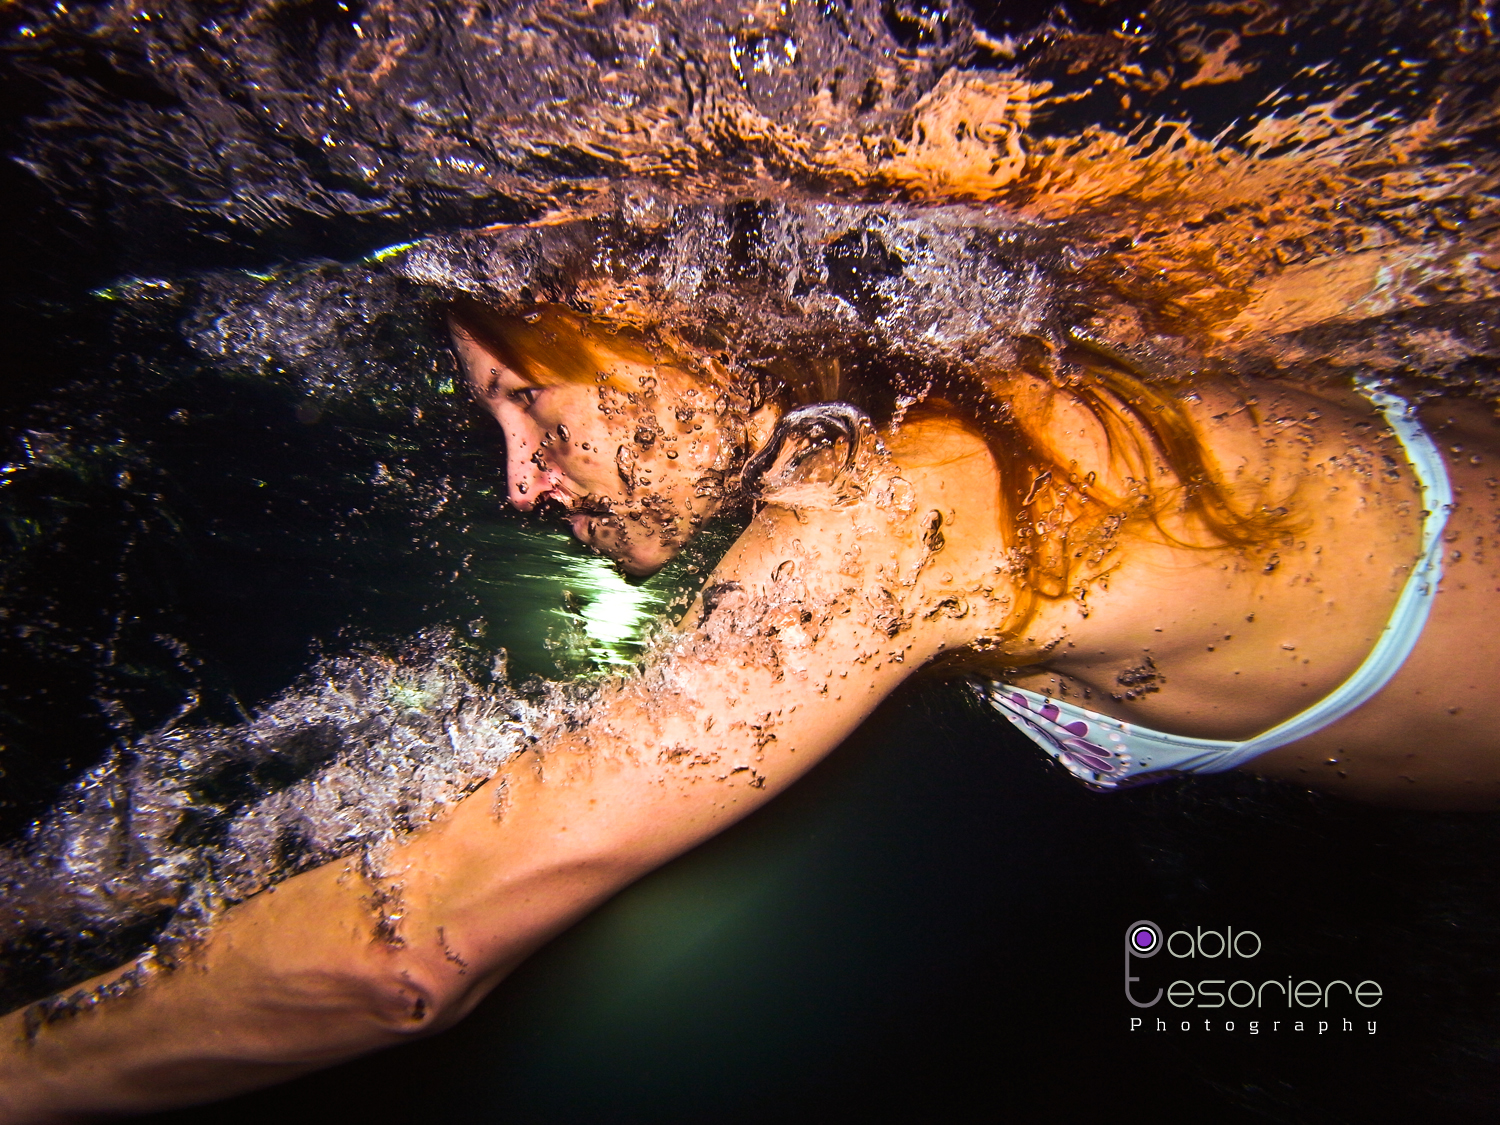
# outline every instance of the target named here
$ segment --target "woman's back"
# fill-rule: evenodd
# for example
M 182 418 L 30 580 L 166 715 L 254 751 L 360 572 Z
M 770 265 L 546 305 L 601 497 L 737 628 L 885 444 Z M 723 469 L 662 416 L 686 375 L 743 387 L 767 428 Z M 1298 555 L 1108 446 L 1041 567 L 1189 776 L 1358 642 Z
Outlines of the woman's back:
M 1123 535 L 1102 574 L 1082 580 L 1070 596 L 1045 601 L 1004 659 L 982 662 L 1015 685 L 1144 727 L 1199 738 L 1242 741 L 1269 729 L 1339 690 L 1379 641 L 1421 552 L 1422 500 L 1406 450 L 1368 400 L 1353 392 L 1264 384 L 1202 388 L 1187 396 L 1186 407 L 1226 485 L 1287 507 L 1293 532 L 1256 548 L 1181 546 L 1196 539 L 1189 518 L 1169 509 L 1154 527 Z M 1456 501 L 1443 539 L 1453 544 L 1429 622 L 1407 662 L 1367 704 L 1317 733 L 1255 759 L 1252 769 L 1376 800 L 1428 806 L 1489 807 L 1500 794 L 1500 761 L 1490 733 L 1500 721 L 1500 702 L 1486 689 L 1500 671 L 1500 649 L 1483 634 L 1498 584 L 1484 562 L 1483 536 L 1495 534 L 1500 507 L 1487 465 L 1500 451 L 1494 425 L 1479 408 L 1459 409 L 1451 402 L 1421 417 L 1444 451 Z

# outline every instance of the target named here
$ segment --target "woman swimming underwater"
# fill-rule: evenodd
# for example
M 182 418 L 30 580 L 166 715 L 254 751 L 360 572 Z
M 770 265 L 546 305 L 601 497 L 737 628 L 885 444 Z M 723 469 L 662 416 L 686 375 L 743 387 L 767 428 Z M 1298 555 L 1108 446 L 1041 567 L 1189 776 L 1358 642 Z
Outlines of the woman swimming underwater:
M 1422 643 L 1435 605 L 1453 613 L 1456 592 L 1488 604 L 1494 584 L 1458 570 L 1465 542 L 1481 545 L 1495 489 L 1483 467 L 1486 419 L 1445 412 L 1439 426 L 1451 448 L 1462 512 L 1442 453 L 1404 400 L 1371 384 L 1344 395 L 1274 386 L 1164 391 L 1133 375 L 1122 362 L 1078 346 L 1051 377 L 958 378 L 887 433 L 902 466 L 932 458 L 943 478 L 929 498 L 995 496 L 998 505 L 911 509 L 929 550 L 919 566 L 939 568 L 943 614 L 971 622 L 972 633 L 946 661 L 985 675 L 989 701 L 1078 777 L 1101 788 L 1242 766 L 1377 801 L 1433 807 L 1488 807 L 1497 797 L 1484 727 L 1456 724 L 1438 737 L 1450 759 L 1416 764 L 1416 699 L 1447 692 L 1443 716 L 1484 724 L 1484 674 L 1461 686 L 1411 656 L 1431 652 L 1437 630 Z M 716 504 L 722 431 L 703 439 L 697 413 L 688 433 L 681 408 L 709 390 L 668 367 L 676 427 L 658 417 L 627 376 L 598 383 L 592 373 L 622 360 L 577 347 L 589 331 L 558 310 L 536 313 L 524 324 L 464 303 L 455 310 L 455 343 L 476 393 L 506 432 L 512 505 L 560 504 L 576 536 L 638 575 L 658 569 Z M 761 406 L 769 442 L 745 469 L 754 484 L 787 442 L 837 442 L 853 456 L 863 416 L 843 404 Z M 1365 715 L 1359 728 L 1331 730 L 1406 669 L 1407 707 Z M 565 419 L 589 416 L 597 395 L 602 414 L 621 418 L 607 436 L 575 437 Z M 794 493 L 772 490 L 764 499 L 806 517 Z M 686 462 L 672 447 L 651 455 L 654 432 L 675 444 L 684 430 Z M 880 590 L 911 584 L 886 567 Z M 643 353 L 623 370 L 660 370 Z M 902 624 L 932 608 L 903 605 Z M 1314 519 L 1327 528 L 1320 540 L 1309 536 Z
M 229 910 L 179 971 L 118 970 L 86 985 L 125 996 L 52 1023 L 44 1005 L 6 1017 L 0 1120 L 38 1121 L 183 1104 L 250 1089 L 452 1024 L 534 949 L 622 887 L 755 809 L 819 761 L 905 679 L 923 667 L 963 676 L 1070 771 L 1102 789 L 1175 773 L 1244 768 L 1372 801 L 1432 808 L 1492 807 L 1500 794 L 1499 701 L 1492 692 L 1500 651 L 1488 628 L 1498 581 L 1483 553 L 1500 513 L 1489 462 L 1500 450 L 1489 411 L 1450 399 L 1415 413 L 1392 391 L 1248 381 L 1169 386 L 1080 341 L 1037 342 L 1013 371 L 948 371 L 918 403 L 868 381 L 844 381 L 831 361 L 778 361 L 747 386 L 712 358 L 544 306 L 507 312 L 460 300 L 448 320 L 468 385 L 504 433 L 510 503 L 521 510 L 555 504 L 580 540 L 636 575 L 655 571 L 719 508 L 748 496 L 755 514 L 653 664 L 523 754 L 437 824 L 413 833 L 371 866 L 347 859 L 305 872 Z

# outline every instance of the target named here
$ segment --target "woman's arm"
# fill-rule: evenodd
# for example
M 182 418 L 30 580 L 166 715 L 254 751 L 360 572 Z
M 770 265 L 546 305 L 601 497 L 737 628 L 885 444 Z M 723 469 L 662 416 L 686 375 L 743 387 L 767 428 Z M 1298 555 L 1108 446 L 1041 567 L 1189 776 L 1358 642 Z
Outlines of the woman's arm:
M 956 639 L 949 615 L 921 611 L 952 589 L 927 590 L 925 563 L 932 551 L 909 512 L 867 500 L 807 514 L 772 507 L 759 516 L 715 573 L 687 628 L 649 672 L 607 693 L 581 725 L 518 757 L 441 822 L 396 846 L 374 875 L 345 860 L 302 874 L 228 912 L 185 964 L 124 997 L 27 1033 L 25 1013 L 14 1013 L 0 1027 L 0 1121 L 45 1121 L 188 1104 L 255 1088 L 453 1024 L 529 953 L 636 878 L 723 829 L 787 786 L 847 736 L 906 675 Z

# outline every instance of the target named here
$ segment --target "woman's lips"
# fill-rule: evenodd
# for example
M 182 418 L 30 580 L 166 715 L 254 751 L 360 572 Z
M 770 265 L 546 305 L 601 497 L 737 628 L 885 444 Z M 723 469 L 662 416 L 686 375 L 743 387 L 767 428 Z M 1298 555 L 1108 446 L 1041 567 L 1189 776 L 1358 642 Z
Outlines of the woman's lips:
M 609 518 L 613 513 L 611 506 L 592 502 L 589 496 L 574 496 L 561 484 L 555 484 L 538 497 L 538 502 L 550 500 L 564 507 L 563 519 L 569 524 L 574 536 L 582 541 L 588 541 L 591 537 L 598 520 Z

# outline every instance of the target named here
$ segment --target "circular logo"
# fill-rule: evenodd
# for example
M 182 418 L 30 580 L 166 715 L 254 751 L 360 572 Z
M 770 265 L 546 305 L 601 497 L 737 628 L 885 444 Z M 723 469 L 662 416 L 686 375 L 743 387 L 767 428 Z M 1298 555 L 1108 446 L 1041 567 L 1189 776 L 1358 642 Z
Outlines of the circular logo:
M 1162 931 L 1152 922 L 1143 920 L 1131 924 L 1127 929 L 1127 948 L 1132 955 L 1139 957 L 1150 957 L 1155 955 L 1163 945 Z

